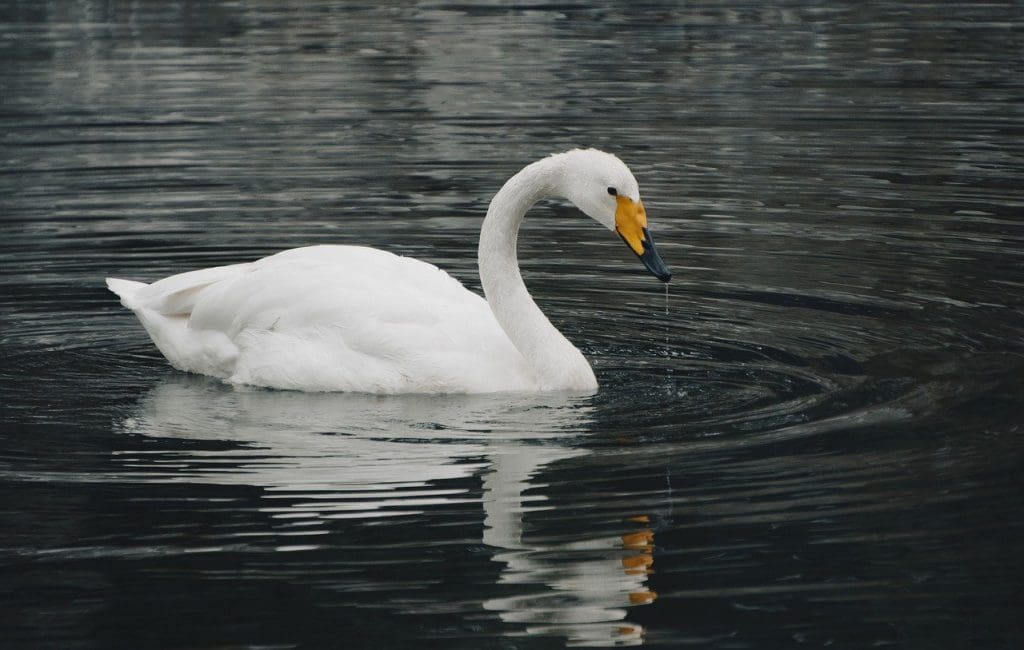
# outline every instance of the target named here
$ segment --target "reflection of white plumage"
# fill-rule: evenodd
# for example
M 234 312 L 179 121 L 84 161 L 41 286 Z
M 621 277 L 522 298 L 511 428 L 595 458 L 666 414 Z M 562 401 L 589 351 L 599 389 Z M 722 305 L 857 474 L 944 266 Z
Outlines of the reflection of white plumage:
M 524 286 L 516 258 L 516 238 L 523 217 L 532 204 L 546 197 L 565 197 L 601 224 L 616 231 L 654 274 L 666 282 L 669 276 L 650 239 L 636 181 L 626 166 L 612 155 L 594 150 L 574 150 L 532 163 L 508 181 L 493 199 L 482 229 L 479 248 L 480 274 L 487 302 L 431 264 L 369 248 L 349 246 L 316 246 L 289 250 L 251 263 L 219 267 L 172 276 L 149 285 L 110 278 L 107 285 L 135 312 L 162 353 L 175 367 L 241 384 L 311 391 L 353 391 L 379 393 L 595 390 L 597 382 L 587 360 L 545 317 Z
M 607 515 L 579 517 L 581 501 L 566 494 L 549 499 L 541 474 L 552 464 L 589 455 L 590 451 L 572 446 L 582 432 L 594 430 L 593 411 L 588 398 L 557 393 L 448 396 L 444 400 L 428 395 L 382 396 L 235 390 L 201 378 L 171 375 L 155 385 L 117 428 L 127 433 L 160 438 L 219 441 L 231 444 L 138 448 L 116 454 L 137 481 L 256 486 L 263 491 L 259 511 L 280 523 L 259 536 L 287 551 L 315 549 L 334 528 L 322 525 L 337 518 L 361 521 L 421 515 L 443 522 L 455 511 L 475 522 L 471 504 L 481 500 L 485 516 L 481 540 L 501 567 L 496 589 L 488 585 L 492 572 L 481 572 L 482 607 L 530 634 L 564 637 L 568 646 L 623 646 L 643 644 L 643 628 L 626 620 L 629 607 L 650 603 L 657 597 L 646 584 L 653 558 L 653 534 L 647 527 L 621 536 L 609 533 Z M 553 509 L 568 513 L 579 525 L 567 530 L 561 515 L 527 520 L 527 513 Z M 421 540 L 404 540 L 399 546 L 415 551 L 407 560 L 420 563 L 429 533 Z M 381 577 L 358 574 L 369 567 L 357 561 L 341 573 L 361 582 Z M 465 542 L 466 527 L 441 526 L 459 540 Z M 422 606 L 419 600 L 396 599 L 394 608 Z M 467 480 L 479 475 L 483 478 L 479 494 Z M 575 474 L 591 466 L 580 459 Z M 384 581 L 382 591 L 397 587 Z M 224 534 L 236 539 L 237 529 Z

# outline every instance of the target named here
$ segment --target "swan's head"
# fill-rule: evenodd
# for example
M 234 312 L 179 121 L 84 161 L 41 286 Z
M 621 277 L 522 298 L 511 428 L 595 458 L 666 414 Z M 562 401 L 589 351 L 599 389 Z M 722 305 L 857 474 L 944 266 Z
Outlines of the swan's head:
M 586 214 L 619 235 L 640 259 L 648 270 L 660 280 L 667 283 L 671 278 L 671 274 L 658 253 L 647 227 L 646 213 L 639 195 L 638 184 L 628 167 L 614 155 L 593 149 L 577 149 L 560 155 L 564 163 L 564 195 Z

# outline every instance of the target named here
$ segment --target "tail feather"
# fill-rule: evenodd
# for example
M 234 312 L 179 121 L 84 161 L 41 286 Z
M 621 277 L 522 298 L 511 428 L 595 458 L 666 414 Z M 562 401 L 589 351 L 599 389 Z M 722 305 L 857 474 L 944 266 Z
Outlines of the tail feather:
M 148 285 L 144 283 L 135 281 L 113 278 L 106 278 L 106 283 L 109 290 L 116 294 L 120 298 L 122 305 L 130 309 L 135 309 L 139 306 L 136 297 L 137 292 Z

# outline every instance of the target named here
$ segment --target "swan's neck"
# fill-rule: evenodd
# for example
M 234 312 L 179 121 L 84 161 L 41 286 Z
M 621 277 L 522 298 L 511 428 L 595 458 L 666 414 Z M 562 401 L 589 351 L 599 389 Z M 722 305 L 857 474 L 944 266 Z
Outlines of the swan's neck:
M 583 356 L 550 322 L 533 300 L 524 283 L 519 269 L 516 252 L 519 228 L 526 213 L 536 202 L 546 198 L 565 196 L 563 162 L 556 155 L 531 164 L 510 179 L 492 199 L 482 228 L 479 246 L 479 270 L 485 296 L 498 322 L 529 365 L 540 388 L 593 390 L 597 384 L 589 364 Z

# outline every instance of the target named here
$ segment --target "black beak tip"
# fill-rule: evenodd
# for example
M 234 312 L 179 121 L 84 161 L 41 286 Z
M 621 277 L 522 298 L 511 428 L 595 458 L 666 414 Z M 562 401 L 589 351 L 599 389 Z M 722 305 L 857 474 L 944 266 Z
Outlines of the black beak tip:
M 641 258 L 645 266 L 649 272 L 662 282 L 666 283 L 670 282 L 672 275 L 659 257 L 654 259 L 647 259 Z
M 645 237 L 643 244 L 643 252 L 639 257 L 646 268 L 660 281 L 667 283 L 671 280 L 672 275 L 660 256 L 649 233 L 646 228 L 643 230 Z
M 642 241 L 643 252 L 637 254 L 646 269 L 659 280 L 665 283 L 671 282 L 672 274 L 667 267 L 661 258 L 648 231 L 645 227 L 643 230 L 644 238 Z M 623 238 L 632 251 L 632 246 Z

